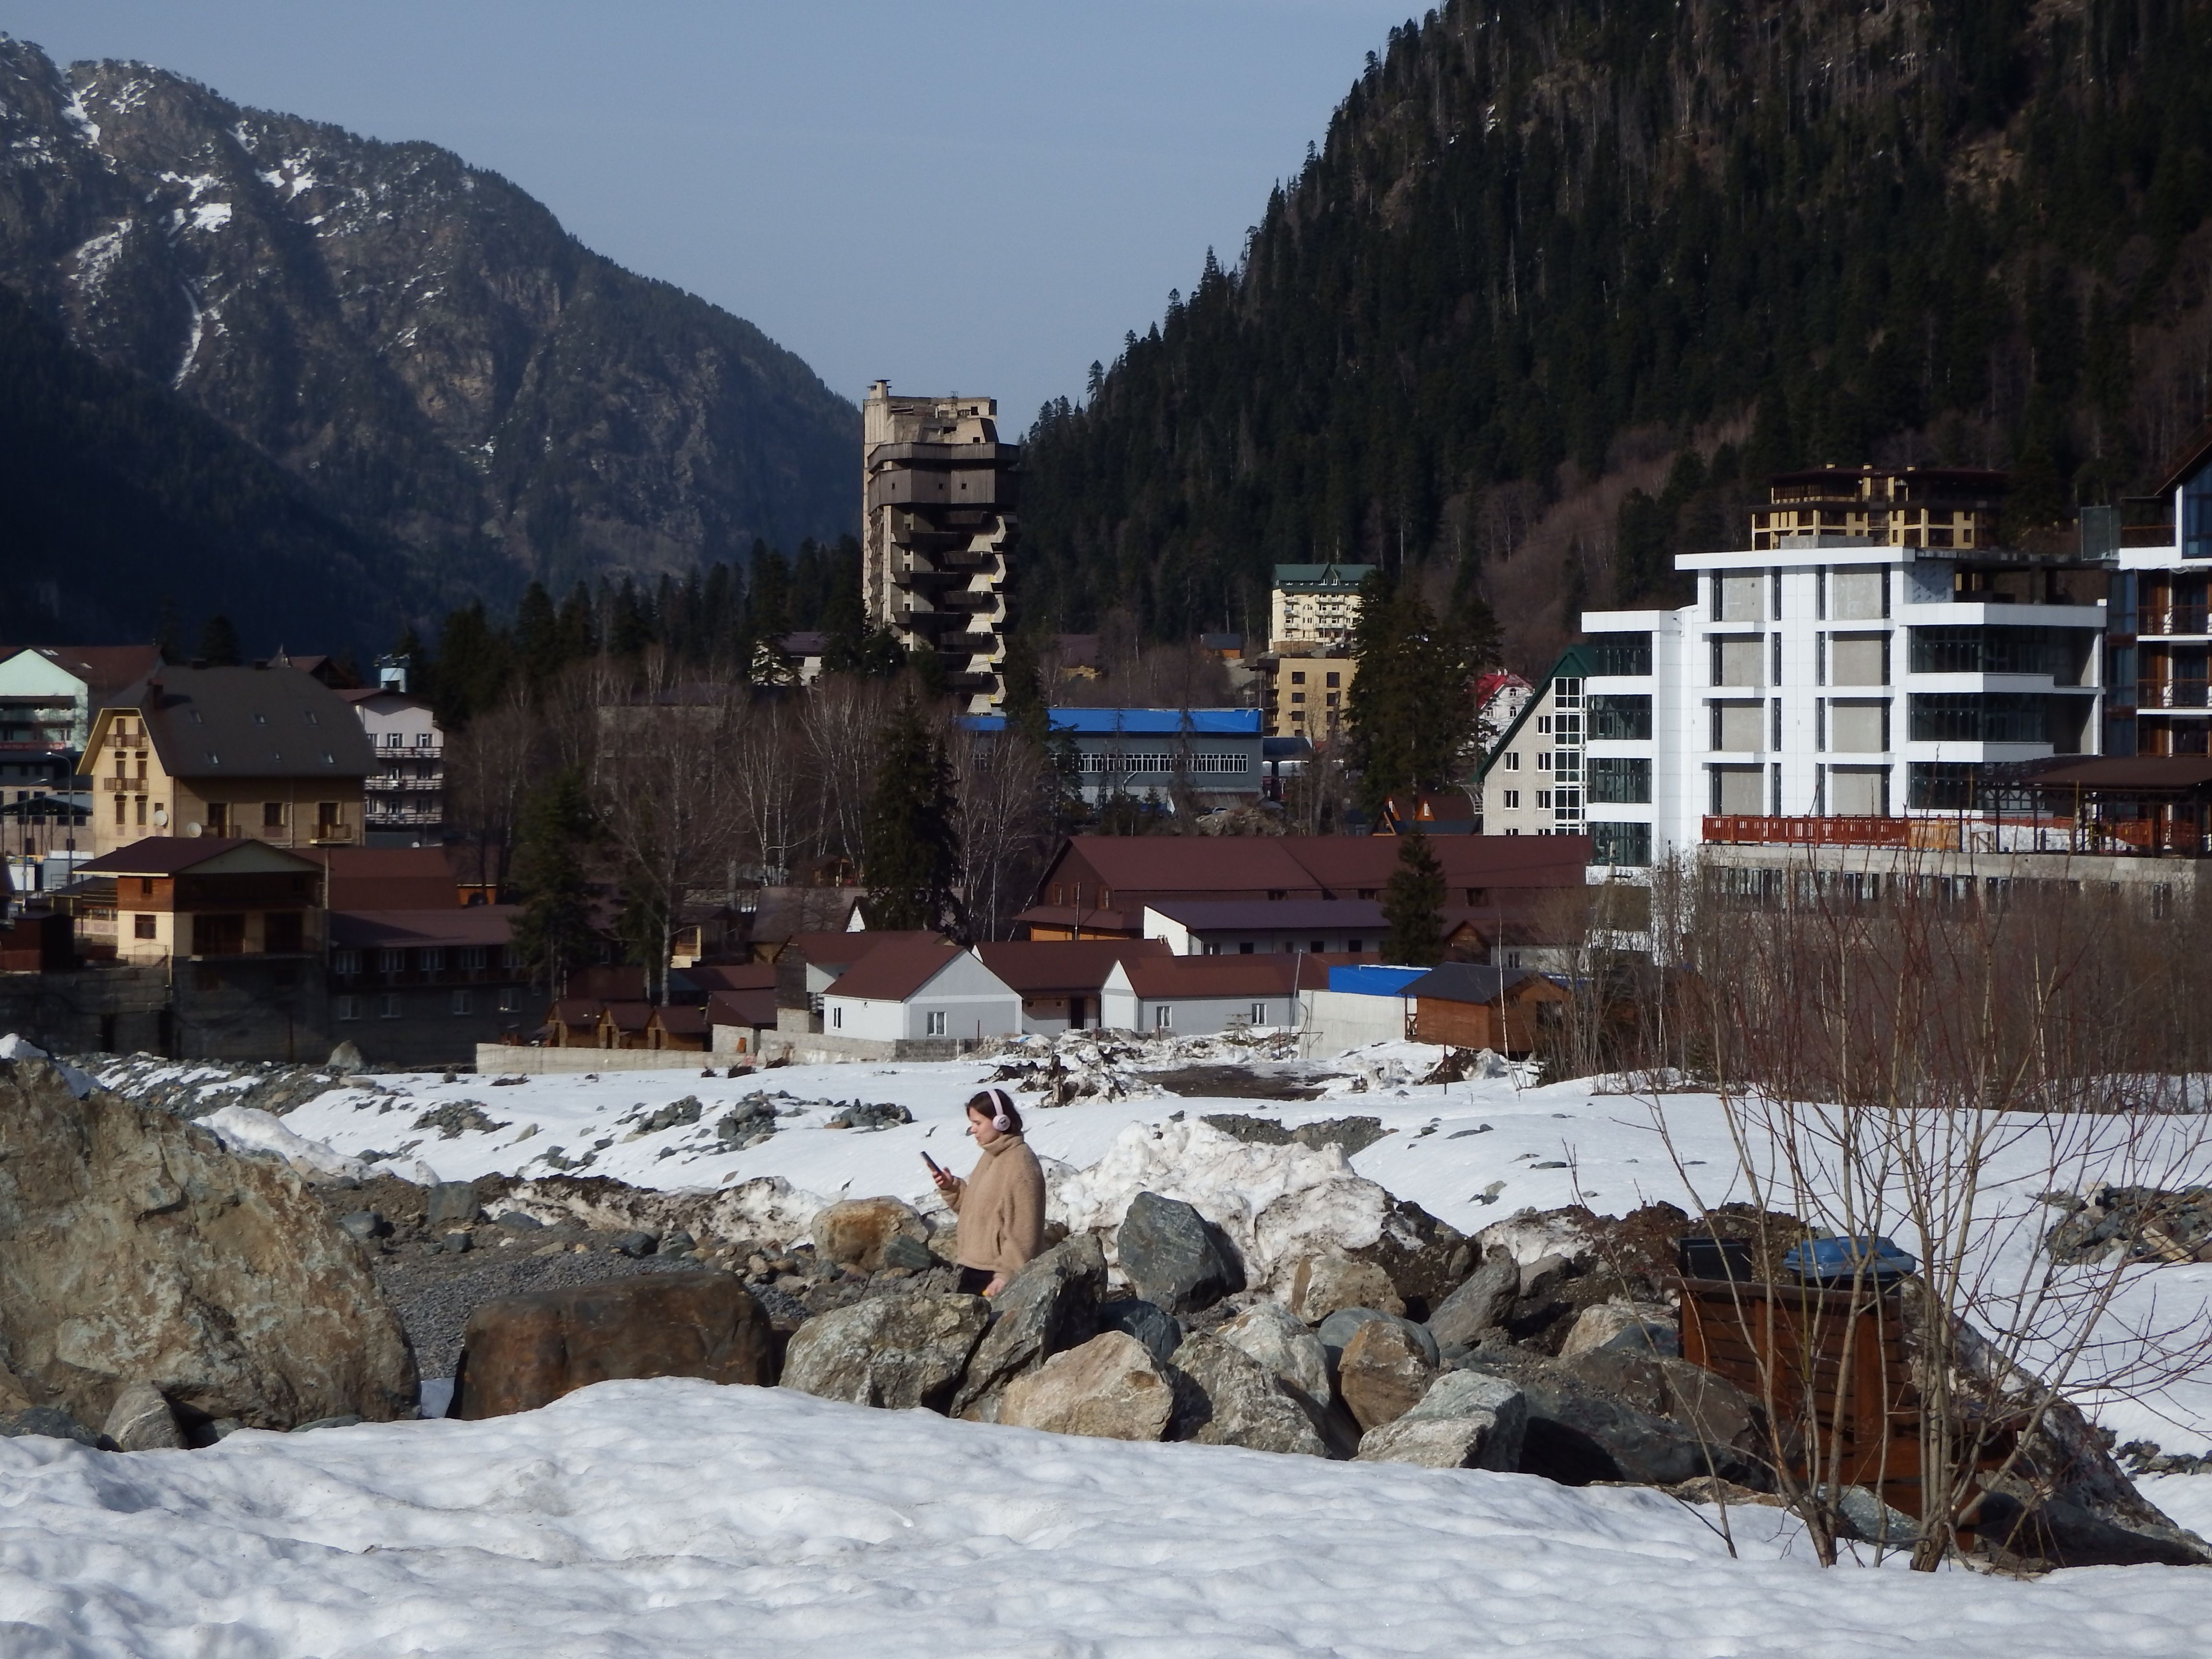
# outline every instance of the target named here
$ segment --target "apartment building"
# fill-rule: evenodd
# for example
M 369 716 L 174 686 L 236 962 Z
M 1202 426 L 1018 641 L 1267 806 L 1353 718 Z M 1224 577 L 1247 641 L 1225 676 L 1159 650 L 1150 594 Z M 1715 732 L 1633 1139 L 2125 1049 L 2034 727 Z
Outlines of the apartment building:
M 1486 751 L 1478 773 L 1478 832 L 1494 836 L 1583 835 L 1585 831 L 1584 752 L 1587 732 L 1583 685 L 1594 660 L 1588 647 L 1569 647 L 1535 688 L 1516 680 L 1520 693 L 1499 700 L 1516 710 Z
M 1261 714 L 1267 736 L 1276 738 L 1305 738 L 1316 745 L 1327 745 L 1343 734 L 1358 665 L 1346 647 L 1313 647 L 1301 650 L 1295 641 L 1280 651 L 1269 653 L 1261 662 Z
M 2002 480 L 1995 474 L 1910 470 L 1834 469 L 1778 477 L 1770 507 L 1754 514 L 1748 549 L 1681 556 L 1676 567 L 1697 576 L 1697 601 L 1677 610 L 1585 613 L 1580 696 L 1583 820 L 1598 865 L 1628 870 L 1706 844 L 1954 845 L 1912 823 L 1966 810 L 1981 776 L 2099 748 L 2107 572 L 2094 560 L 2038 556 L 1990 545 Z
M 1241 805 L 1258 800 L 1264 783 L 1261 712 L 1240 708 L 1060 708 L 1049 711 L 1049 728 L 1073 747 L 1082 798 L 1094 806 L 1118 795 L 1168 802 L 1186 791 L 1204 808 Z M 1004 731 L 1004 715 L 972 714 L 962 721 L 967 730 L 981 734 Z
M 1331 562 L 1322 564 L 1279 564 L 1274 567 L 1270 614 L 1270 647 L 1276 650 L 1292 645 L 1346 646 L 1358 617 L 1360 586 L 1374 568 L 1366 564 Z
M 337 695 L 351 704 L 372 746 L 376 764 L 365 781 L 363 827 L 367 844 L 404 846 L 436 843 L 444 824 L 444 738 L 429 701 L 405 690 L 404 679 L 398 684 L 339 691 Z
M 2208 574 L 2212 572 L 2212 432 L 2206 433 L 2183 454 L 2153 496 L 2126 504 L 2126 524 L 2113 509 L 2083 513 L 2085 552 L 2109 550 L 2114 567 L 2111 585 L 2105 753 L 2121 756 L 2201 757 L 2208 753 L 2208 729 L 2212 729 L 2212 699 L 2208 699 L 2208 657 L 2212 655 L 2212 621 L 2208 621 Z
M 1015 537 L 1014 477 L 1020 447 L 999 441 L 994 400 L 986 398 L 891 396 L 887 381 L 873 382 L 863 405 L 863 604 L 871 627 L 890 629 L 907 651 L 935 651 L 944 664 L 948 687 L 968 695 L 970 713 L 987 713 L 1002 705 L 1007 558 Z

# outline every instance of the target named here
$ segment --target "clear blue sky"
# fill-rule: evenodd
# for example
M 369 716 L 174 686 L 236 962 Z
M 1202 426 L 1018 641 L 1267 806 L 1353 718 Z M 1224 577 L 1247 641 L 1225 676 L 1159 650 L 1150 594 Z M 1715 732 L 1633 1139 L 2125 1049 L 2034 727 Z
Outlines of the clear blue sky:
M 994 394 L 1017 429 L 1048 396 L 1081 396 L 1086 368 L 1159 315 L 1170 287 L 1189 290 L 1210 244 L 1231 264 L 1276 179 L 1291 174 L 1392 23 L 1407 21 L 1407 0 L 1002 0 L 928 4 L 912 0 L 0 0 L 0 26 L 60 59 L 132 57 L 195 77 L 235 100 L 334 122 L 375 137 L 428 139 L 510 178 L 548 204 L 585 243 L 635 270 L 673 282 L 753 320 L 854 398 L 878 375 L 909 392 Z

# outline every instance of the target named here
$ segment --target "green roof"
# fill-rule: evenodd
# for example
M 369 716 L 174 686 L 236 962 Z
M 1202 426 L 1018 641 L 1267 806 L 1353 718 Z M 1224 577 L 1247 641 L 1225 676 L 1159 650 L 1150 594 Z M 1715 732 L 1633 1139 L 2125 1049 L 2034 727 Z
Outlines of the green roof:
M 1347 591 L 1356 589 L 1376 567 L 1362 563 L 1332 562 L 1318 564 L 1277 564 L 1273 568 L 1273 586 L 1279 589 L 1304 588 L 1340 588 Z
M 1586 644 L 1576 644 L 1568 647 L 1534 687 L 1513 723 L 1501 734 L 1478 769 L 1477 780 L 1486 779 L 1500 755 L 1522 730 L 1553 682 L 1561 678 L 1587 679 L 1595 672 L 1594 660 Z

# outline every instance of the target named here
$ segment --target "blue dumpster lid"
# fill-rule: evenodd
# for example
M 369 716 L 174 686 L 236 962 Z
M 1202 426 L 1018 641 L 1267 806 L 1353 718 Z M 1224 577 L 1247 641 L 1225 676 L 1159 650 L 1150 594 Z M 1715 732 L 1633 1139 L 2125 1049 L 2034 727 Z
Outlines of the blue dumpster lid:
M 1861 1235 L 1850 1237 L 1806 1241 L 1792 1247 L 1783 1258 L 1783 1269 L 1802 1277 L 1832 1278 L 1850 1277 L 1859 1265 L 1876 1273 L 1907 1273 L 1917 1267 L 1917 1260 L 1883 1236 Z

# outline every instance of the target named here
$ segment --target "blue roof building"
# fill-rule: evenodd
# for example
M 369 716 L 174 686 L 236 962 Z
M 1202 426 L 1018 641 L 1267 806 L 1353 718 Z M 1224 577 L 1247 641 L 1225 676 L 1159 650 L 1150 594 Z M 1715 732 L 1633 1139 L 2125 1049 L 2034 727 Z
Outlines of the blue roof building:
M 1117 794 L 1171 803 L 1176 793 L 1186 790 L 1206 807 L 1242 804 L 1259 799 L 1263 784 L 1261 713 L 1255 708 L 1066 708 L 1049 711 L 1051 728 L 1071 738 L 1076 750 L 1085 799 L 1093 805 Z M 1004 715 L 965 716 L 963 726 L 978 734 L 1005 730 Z

